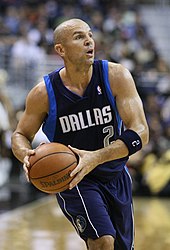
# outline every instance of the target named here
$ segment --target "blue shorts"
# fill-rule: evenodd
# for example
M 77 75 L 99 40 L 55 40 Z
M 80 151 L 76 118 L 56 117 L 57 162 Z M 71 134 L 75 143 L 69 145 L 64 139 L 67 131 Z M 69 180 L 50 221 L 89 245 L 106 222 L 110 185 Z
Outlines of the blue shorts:
M 123 171 L 115 173 L 113 180 L 106 183 L 102 183 L 101 181 L 95 179 L 95 180 L 87 176 L 74 188 L 72 190 L 68 190 L 61 193 L 57 194 L 57 199 L 60 206 L 63 212 L 68 219 L 73 225 L 80 236 L 83 239 L 87 242 L 87 238 L 96 239 L 105 235 L 112 235 L 115 239 L 115 244 L 114 249 L 119 250 L 130 250 L 134 249 L 134 222 L 133 217 L 132 196 L 132 192 L 131 188 L 132 184 L 130 176 L 126 167 Z

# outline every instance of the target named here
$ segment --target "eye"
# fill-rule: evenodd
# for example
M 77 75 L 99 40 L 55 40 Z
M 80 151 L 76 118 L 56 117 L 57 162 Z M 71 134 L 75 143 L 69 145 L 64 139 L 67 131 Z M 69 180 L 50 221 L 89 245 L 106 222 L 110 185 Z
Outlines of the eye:
M 82 35 L 77 35 L 77 37 L 76 35 L 74 39 L 77 40 L 81 39 L 82 37 Z

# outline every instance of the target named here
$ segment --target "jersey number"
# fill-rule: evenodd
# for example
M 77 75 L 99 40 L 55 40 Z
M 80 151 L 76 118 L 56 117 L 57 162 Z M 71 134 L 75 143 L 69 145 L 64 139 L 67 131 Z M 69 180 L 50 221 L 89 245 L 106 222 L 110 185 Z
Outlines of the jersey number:
M 104 137 L 103 144 L 104 142 L 104 147 L 105 147 L 112 143 L 112 141 L 110 141 L 110 138 L 113 137 L 114 133 L 114 129 L 113 126 L 109 125 L 111 126 L 104 127 L 103 129 L 103 133 L 107 134 L 106 133 L 108 134 Z

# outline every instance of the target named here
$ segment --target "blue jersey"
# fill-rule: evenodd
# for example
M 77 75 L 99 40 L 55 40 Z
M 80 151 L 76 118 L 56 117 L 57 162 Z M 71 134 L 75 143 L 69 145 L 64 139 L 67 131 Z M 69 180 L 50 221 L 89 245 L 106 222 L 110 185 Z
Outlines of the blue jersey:
M 49 111 L 48 116 L 44 122 L 43 127 L 43 131 L 51 142 L 58 142 L 66 145 L 70 145 L 79 149 L 88 150 L 96 150 L 107 146 L 116 139 L 121 133 L 123 128 L 123 124 L 117 110 L 115 98 L 112 94 L 108 77 L 108 61 L 104 60 L 100 61 L 95 59 L 93 66 L 93 73 L 90 81 L 82 97 L 66 88 L 61 79 L 59 73 L 60 69 L 57 70 L 45 76 L 44 79 L 46 85 L 49 101 Z M 97 167 L 87 175 L 103 180 L 101 181 L 107 181 L 111 179 L 115 172 L 122 171 L 129 157 L 125 157 L 123 158 L 107 162 Z

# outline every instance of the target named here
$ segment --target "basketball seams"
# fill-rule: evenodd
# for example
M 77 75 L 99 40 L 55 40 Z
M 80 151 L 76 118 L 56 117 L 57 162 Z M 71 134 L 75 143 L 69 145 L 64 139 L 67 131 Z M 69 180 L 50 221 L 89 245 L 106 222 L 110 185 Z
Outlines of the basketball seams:
M 62 151 L 64 152 L 60 151 L 62 152 L 58 151 L 60 152 L 54 152 L 50 153 L 47 155 L 43 156 L 35 161 L 30 167 L 30 169 L 39 161 L 43 159 L 48 157 L 49 156 L 56 154 L 68 154 L 73 156 L 74 158 L 75 156 L 76 155 L 70 152 L 68 152 Z
M 63 171 L 71 166 L 76 163 L 77 165 L 77 161 L 75 161 L 73 162 L 64 168 L 56 172 L 54 172 L 50 174 L 44 176 L 36 177 L 31 177 L 29 178 L 33 180 L 40 179 L 51 176 L 52 175 L 54 175 Z M 33 164 L 32 168 L 34 166 Z

